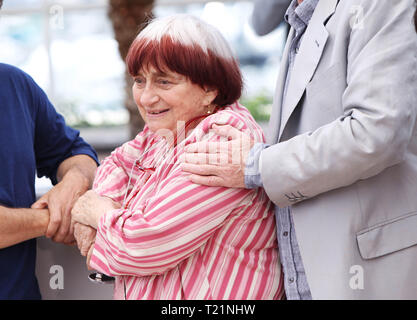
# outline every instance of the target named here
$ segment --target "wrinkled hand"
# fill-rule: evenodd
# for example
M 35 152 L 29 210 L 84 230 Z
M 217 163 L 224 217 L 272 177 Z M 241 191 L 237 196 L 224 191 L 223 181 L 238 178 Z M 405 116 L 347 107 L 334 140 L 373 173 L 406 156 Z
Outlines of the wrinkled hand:
M 244 178 L 245 168 L 245 163 L 250 150 L 254 144 L 254 140 L 247 134 L 229 125 L 218 125 L 214 124 L 212 128 L 216 134 L 222 137 L 227 137 L 229 141 L 216 141 L 214 142 L 204 141 L 191 144 L 185 147 L 185 154 L 179 159 L 182 161 L 181 167 L 184 172 L 190 173 L 189 178 L 194 183 L 210 186 L 218 186 L 240 188 L 245 188 Z
M 74 222 L 78 222 L 82 224 L 90 226 L 96 229 L 101 216 L 107 212 L 111 210 L 118 209 L 121 207 L 120 204 L 107 197 L 100 196 L 92 190 L 88 190 L 83 196 L 81 196 L 75 204 L 71 212 Z
M 96 230 L 93 228 L 89 226 L 84 225 L 80 223 L 75 223 L 74 226 L 74 235 L 77 243 L 78 249 L 79 249 L 82 256 L 87 256 L 88 252 L 89 252 L 90 248 L 94 243 L 96 236 Z
M 87 268 L 88 270 L 92 270 L 94 269 L 90 267 L 90 262 L 93 250 L 94 250 L 94 242 L 90 247 L 88 252 L 87 255 L 86 262 Z
M 71 211 L 74 204 L 82 194 L 88 190 L 88 184 L 85 179 L 75 174 L 71 174 L 64 177 L 62 181 L 57 184 L 53 188 L 34 203 L 30 208 L 37 209 L 43 209 L 48 208 L 50 214 L 50 218 L 45 236 L 56 242 L 61 242 L 67 244 L 74 244 L 75 240 L 73 234 L 73 225 L 71 222 Z

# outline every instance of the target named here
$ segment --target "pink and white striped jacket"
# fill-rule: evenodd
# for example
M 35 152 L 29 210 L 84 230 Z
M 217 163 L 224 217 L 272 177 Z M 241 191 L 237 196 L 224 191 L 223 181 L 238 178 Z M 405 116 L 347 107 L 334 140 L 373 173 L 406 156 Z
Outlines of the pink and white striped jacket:
M 273 205 L 262 188 L 252 190 L 203 186 L 192 183 L 182 171 L 178 159 L 185 144 L 197 141 L 218 139 L 210 130 L 212 124 L 221 122 L 250 132 L 256 142 L 264 141 L 263 133 L 246 108 L 237 103 L 223 109 L 201 121 L 188 137 L 171 149 L 166 139 L 156 136 L 147 127 L 133 140 L 114 150 L 98 169 L 93 189 L 99 194 L 110 197 L 126 207 L 108 212 L 99 220 L 96 240 L 90 264 L 95 270 L 116 277 L 115 298 L 138 299 L 280 299 L 283 294 L 283 281 L 277 246 Z M 138 170 L 135 164 L 137 159 L 144 168 L 157 168 L 154 172 L 150 170 Z

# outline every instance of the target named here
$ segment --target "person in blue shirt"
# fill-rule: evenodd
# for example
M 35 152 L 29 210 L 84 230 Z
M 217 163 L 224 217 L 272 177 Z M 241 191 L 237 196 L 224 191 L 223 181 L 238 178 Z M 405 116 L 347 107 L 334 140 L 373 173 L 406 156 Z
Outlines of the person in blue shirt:
M 36 251 L 36 237 L 46 236 L 57 242 L 68 244 L 74 243 L 73 228 L 71 224 L 71 209 L 76 200 L 91 187 L 98 161 L 96 151 L 79 136 L 79 132 L 67 126 L 62 116 L 57 113 L 45 94 L 29 75 L 15 67 L 0 63 L 0 229 L 0 299 L 40 299 L 41 297 L 35 273 Z M 37 201 L 35 193 L 35 174 L 40 177 L 45 176 L 51 179 L 54 187 Z

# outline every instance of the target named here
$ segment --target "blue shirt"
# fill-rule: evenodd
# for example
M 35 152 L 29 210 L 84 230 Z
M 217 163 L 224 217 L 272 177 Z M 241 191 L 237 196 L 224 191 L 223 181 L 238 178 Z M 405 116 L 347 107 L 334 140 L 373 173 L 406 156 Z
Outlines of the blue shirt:
M 284 283 L 287 300 L 308 300 L 312 299 L 299 248 L 290 207 L 282 208 L 275 206 L 275 212 L 277 227 L 277 236 L 281 261 L 284 273 Z M 289 64 L 285 84 L 283 102 L 286 97 L 287 88 L 292 70 L 303 36 L 317 5 L 320 0 L 304 0 L 299 6 L 297 0 L 293 0 L 290 5 L 285 15 L 285 20 L 295 29 L 295 36 L 291 41 L 289 53 Z M 248 155 L 245 171 L 245 184 L 247 188 L 263 187 L 262 180 L 259 168 L 259 161 L 262 150 L 270 146 L 266 144 L 255 144 Z
M 67 126 L 62 116 L 57 113 L 45 94 L 30 76 L 15 67 L 0 63 L 0 205 L 12 208 L 29 208 L 35 201 L 35 173 L 40 177 L 45 176 L 51 179 L 53 184 L 57 183 L 56 172 L 60 163 L 67 158 L 79 154 L 85 154 L 91 157 L 98 163 L 97 156 L 94 150 L 79 136 L 79 132 Z M 0 299 L 41 299 L 40 293 L 35 274 L 36 248 L 36 238 L 0 250 Z

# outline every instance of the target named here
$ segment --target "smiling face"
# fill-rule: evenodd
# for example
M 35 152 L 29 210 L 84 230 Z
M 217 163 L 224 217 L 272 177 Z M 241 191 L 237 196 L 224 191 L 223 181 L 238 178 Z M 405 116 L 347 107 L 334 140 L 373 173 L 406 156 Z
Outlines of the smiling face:
M 157 132 L 158 130 L 167 129 L 174 133 L 176 132 L 178 120 L 186 122 L 199 116 L 206 114 L 217 94 L 216 90 L 206 90 L 191 82 L 186 76 L 168 70 L 161 72 L 151 66 L 148 68 L 142 68 L 134 78 L 133 91 L 133 96 L 142 117 L 152 132 Z

